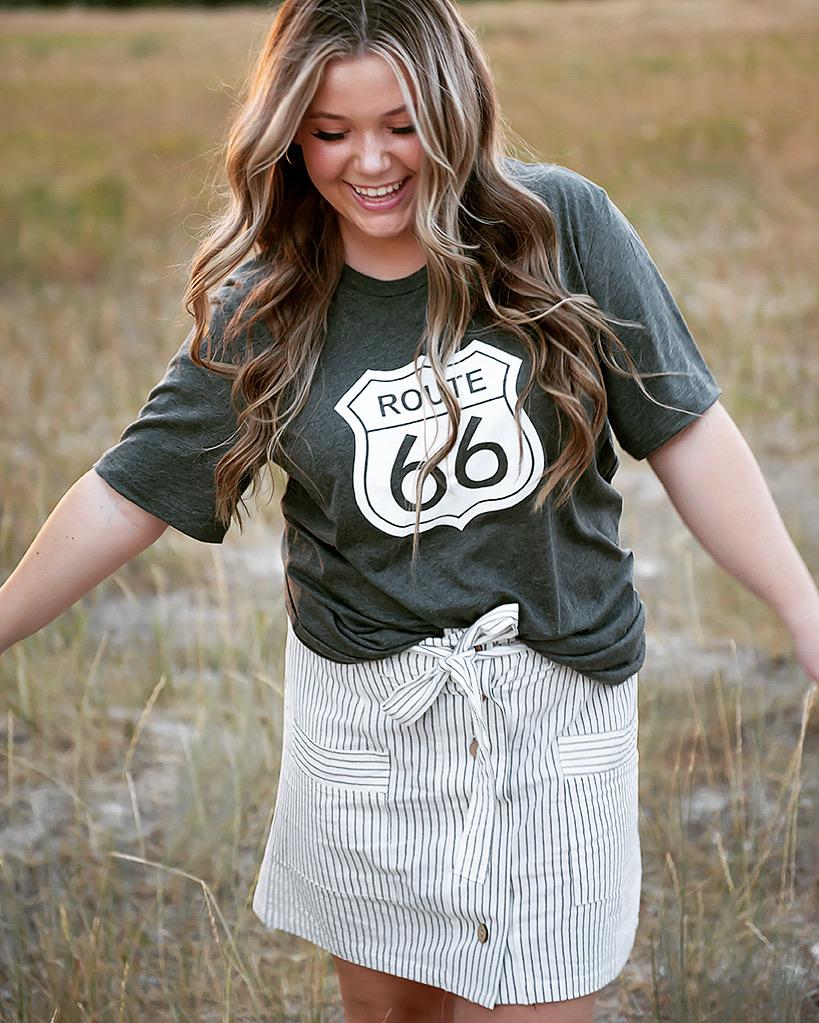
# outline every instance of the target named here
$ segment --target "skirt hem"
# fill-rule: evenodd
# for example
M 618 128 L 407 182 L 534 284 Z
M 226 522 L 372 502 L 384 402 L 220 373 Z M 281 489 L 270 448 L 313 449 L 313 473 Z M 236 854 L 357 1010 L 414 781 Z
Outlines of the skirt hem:
M 270 900 L 266 899 L 268 911 L 261 910 L 254 899 L 253 913 L 268 931 L 279 930 L 309 942 L 329 953 L 357 965 L 387 973 L 397 977 L 436 987 L 488 1009 L 501 1005 L 532 1005 L 576 999 L 601 990 L 618 978 L 630 957 L 634 942 L 633 936 L 627 951 L 586 973 L 574 972 L 574 982 L 568 993 L 565 976 L 552 981 L 542 976 L 526 986 L 533 992 L 527 1001 L 497 1001 L 468 985 L 455 982 L 435 969 L 435 961 L 407 957 L 406 950 L 390 950 L 372 943 L 365 946 L 352 944 L 334 936 L 315 925 L 308 915 L 285 905 L 278 906 L 270 913 Z M 277 871 L 282 881 L 282 890 L 290 893 L 291 900 L 295 889 L 300 883 L 319 888 L 281 862 L 269 860 L 267 864 L 267 878 Z M 327 889 L 326 894 L 335 897 L 340 895 Z

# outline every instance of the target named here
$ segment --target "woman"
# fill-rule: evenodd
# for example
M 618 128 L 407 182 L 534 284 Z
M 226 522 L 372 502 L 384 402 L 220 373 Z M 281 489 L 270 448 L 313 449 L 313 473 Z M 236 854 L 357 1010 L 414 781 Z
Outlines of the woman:
M 272 463 L 288 473 L 282 500 L 288 622 L 283 756 L 276 808 L 252 904 L 261 921 L 318 943 L 334 956 L 348 1023 L 434 1020 L 566 1023 L 592 1020 L 595 993 L 619 974 L 631 950 L 638 921 L 641 873 L 637 812 L 637 680 L 645 656 L 644 607 L 632 583 L 632 553 L 619 547 L 615 438 L 634 458 L 647 458 L 681 516 L 720 565 L 781 615 L 807 673 L 819 681 L 819 593 L 785 530 L 753 456 L 718 398 L 721 392 L 643 243 L 603 189 L 571 170 L 507 158 L 492 80 L 474 35 L 448 0 L 285 0 L 275 18 L 229 140 L 226 160 L 233 201 L 195 257 L 186 299 L 196 323 L 133 423 L 63 498 L 0 593 L 0 650 L 33 633 L 172 526 L 205 542 L 221 542 L 248 486 Z

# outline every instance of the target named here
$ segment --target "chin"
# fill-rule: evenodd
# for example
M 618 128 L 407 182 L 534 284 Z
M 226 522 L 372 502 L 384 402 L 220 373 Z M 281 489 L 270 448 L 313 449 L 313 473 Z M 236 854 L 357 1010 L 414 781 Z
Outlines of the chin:
M 346 214 L 341 214 L 347 222 L 361 232 L 374 237 L 381 238 L 397 236 L 405 233 L 410 225 L 410 221 L 403 217 L 390 223 L 386 223 L 386 218 L 382 218 L 382 223 L 377 225 L 358 218 L 352 217 Z

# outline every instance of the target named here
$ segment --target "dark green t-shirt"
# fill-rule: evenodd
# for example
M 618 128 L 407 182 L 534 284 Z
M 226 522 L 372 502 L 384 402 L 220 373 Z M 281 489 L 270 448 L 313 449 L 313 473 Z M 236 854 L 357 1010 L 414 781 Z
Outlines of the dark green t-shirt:
M 545 200 L 558 222 L 561 276 L 569 291 L 590 294 L 606 313 L 642 323 L 645 329 L 614 327 L 643 371 L 674 370 L 675 375 L 647 378 L 644 386 L 670 410 L 648 401 L 632 381 L 604 370 L 610 410 L 594 459 L 577 483 L 570 501 L 559 511 L 550 499 L 539 513 L 532 509 L 541 473 L 558 455 L 557 421 L 552 400 L 535 386 L 522 410 L 523 454 L 520 459 L 513 417 L 515 399 L 529 372 L 526 350 L 515 337 L 474 320 L 446 372 L 462 407 L 458 443 L 424 488 L 418 562 L 411 567 L 415 467 L 426 449 L 437 449 L 449 431 L 446 411 L 427 364 L 415 378 L 411 358 L 424 324 L 427 295 L 427 267 L 399 280 L 379 280 L 345 266 L 330 309 L 327 334 L 306 407 L 284 437 L 282 465 L 289 479 L 282 500 L 287 611 L 297 636 L 315 652 L 339 662 L 385 658 L 447 628 L 467 626 L 492 606 L 517 602 L 521 642 L 603 683 L 620 684 L 642 666 L 645 655 L 645 608 L 633 583 L 633 553 L 618 544 L 622 497 L 611 481 L 619 463 L 611 434 L 633 458 L 644 459 L 712 405 L 721 393 L 660 273 L 633 227 L 600 186 L 558 164 L 526 164 L 509 159 L 508 173 Z M 214 518 L 213 466 L 235 440 L 228 381 L 189 362 L 189 334 L 135 420 L 93 467 L 116 491 L 184 533 L 206 542 L 222 542 L 225 530 Z M 261 267 L 260 260 L 248 260 L 217 293 L 222 305 L 214 324 L 217 331 Z M 253 346 L 275 344 L 263 323 L 254 327 Z

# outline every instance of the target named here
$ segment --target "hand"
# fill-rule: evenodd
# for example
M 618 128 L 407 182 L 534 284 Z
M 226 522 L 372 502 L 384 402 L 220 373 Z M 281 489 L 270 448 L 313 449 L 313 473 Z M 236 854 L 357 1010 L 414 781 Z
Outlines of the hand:
M 789 625 L 796 655 L 803 668 L 814 683 L 819 686 L 819 611 L 806 615 L 795 622 Z

